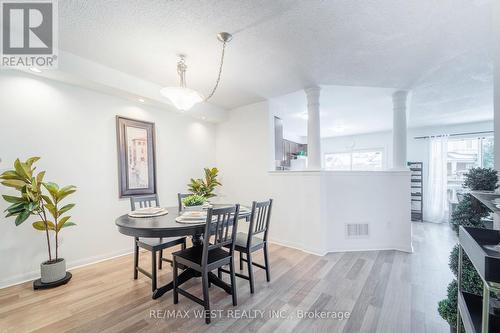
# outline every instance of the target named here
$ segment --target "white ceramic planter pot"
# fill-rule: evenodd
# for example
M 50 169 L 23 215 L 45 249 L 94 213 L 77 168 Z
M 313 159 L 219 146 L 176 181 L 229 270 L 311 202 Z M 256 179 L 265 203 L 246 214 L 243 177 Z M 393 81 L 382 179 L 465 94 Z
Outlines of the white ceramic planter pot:
M 184 206 L 184 210 L 187 211 L 202 211 L 204 207 L 203 205 L 198 205 L 196 206 Z
M 40 267 L 41 273 L 41 283 L 49 283 L 57 281 L 65 278 L 66 274 L 66 264 L 65 259 L 58 259 L 58 262 L 45 262 L 41 263 Z

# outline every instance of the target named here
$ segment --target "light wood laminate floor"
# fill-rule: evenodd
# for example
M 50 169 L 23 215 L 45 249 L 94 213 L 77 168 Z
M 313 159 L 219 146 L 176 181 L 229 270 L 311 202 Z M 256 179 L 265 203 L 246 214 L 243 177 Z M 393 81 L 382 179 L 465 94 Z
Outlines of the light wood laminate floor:
M 272 282 L 266 283 L 264 270 L 255 269 L 256 293 L 251 296 L 247 281 L 238 279 L 238 307 L 231 307 L 231 296 L 214 286 L 210 288 L 211 308 L 223 310 L 221 318 L 215 318 L 208 327 L 202 319 L 194 317 L 202 307 L 180 295 L 179 305 L 172 305 L 172 291 L 157 300 L 151 300 L 150 282 L 143 275 L 137 280 L 132 279 L 132 255 L 122 257 L 73 270 L 73 278 L 68 285 L 51 290 L 33 291 L 30 282 L 0 290 L 0 332 L 243 332 L 448 332 L 449 328 L 437 313 L 437 302 L 445 296 L 447 283 L 453 279 L 447 265 L 449 252 L 456 240 L 454 233 L 445 224 L 413 223 L 413 254 L 391 251 L 332 253 L 322 257 L 276 245 L 270 247 Z M 296 319 L 299 310 L 306 311 L 350 311 L 350 319 Z M 193 279 L 184 286 L 201 297 L 201 284 L 199 279 Z M 171 267 L 167 264 L 160 274 L 160 282 L 171 280 Z M 176 310 L 180 317 L 186 310 L 191 318 L 159 318 Z M 145 254 L 141 266 L 150 267 Z M 229 314 L 228 310 L 243 310 L 247 312 Z M 257 255 L 254 261 L 262 263 L 262 255 Z M 246 315 L 254 315 L 258 318 L 238 318 Z M 264 310 L 263 318 L 255 310 Z M 278 315 L 292 317 L 283 320 Z M 275 311 L 272 319 L 269 311 Z

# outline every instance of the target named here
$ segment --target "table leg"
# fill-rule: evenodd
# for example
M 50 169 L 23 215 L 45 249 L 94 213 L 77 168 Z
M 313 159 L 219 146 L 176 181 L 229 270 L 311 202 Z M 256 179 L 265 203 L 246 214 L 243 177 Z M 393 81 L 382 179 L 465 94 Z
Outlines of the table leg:
M 194 234 L 196 235 L 192 235 L 192 240 L 193 246 L 203 246 L 203 239 L 202 234 Z
M 192 278 L 200 275 L 199 273 L 193 270 L 188 268 L 178 275 L 178 285 L 180 285 Z M 173 282 L 170 282 L 154 291 L 152 297 L 154 299 L 156 299 L 160 297 L 167 292 L 173 289 Z
M 230 285 L 226 283 L 221 279 L 218 278 L 214 273 L 210 272 L 208 274 L 209 281 L 213 284 L 225 290 L 228 294 L 232 294 L 231 287 Z

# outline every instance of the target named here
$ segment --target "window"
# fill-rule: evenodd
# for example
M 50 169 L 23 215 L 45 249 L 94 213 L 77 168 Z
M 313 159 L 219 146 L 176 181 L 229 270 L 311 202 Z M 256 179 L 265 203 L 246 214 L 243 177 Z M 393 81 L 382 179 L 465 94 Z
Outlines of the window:
M 383 167 L 383 149 L 379 149 L 375 150 L 358 150 L 350 152 L 328 153 L 324 155 L 325 169 L 330 170 L 347 170 L 351 171 L 353 170 L 360 171 L 381 170 Z
M 489 137 L 472 138 L 449 139 L 448 144 L 447 168 L 448 188 L 449 201 L 456 202 L 456 193 L 462 191 L 462 184 L 464 180 L 464 176 L 470 168 L 477 167 L 492 168 L 494 159 L 493 140 L 493 136 L 487 136 Z
M 493 136 L 489 137 L 477 138 L 472 138 L 450 139 L 448 142 L 448 156 L 447 160 L 448 182 L 457 181 L 463 182 L 464 176 L 470 168 L 477 167 L 484 167 L 486 168 L 493 167 Z

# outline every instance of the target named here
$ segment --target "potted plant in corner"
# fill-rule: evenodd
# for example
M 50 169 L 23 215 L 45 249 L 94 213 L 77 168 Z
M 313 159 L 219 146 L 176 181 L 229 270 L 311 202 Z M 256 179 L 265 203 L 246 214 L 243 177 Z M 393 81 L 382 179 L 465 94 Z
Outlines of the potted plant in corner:
M 15 217 L 15 223 L 18 227 L 31 216 L 37 216 L 32 224 L 33 228 L 45 234 L 48 252 L 48 260 L 40 264 L 41 278 L 34 282 L 35 289 L 55 286 L 68 282 L 72 275 L 66 272 L 66 261 L 59 256 L 59 232 L 64 228 L 75 225 L 66 214 L 75 204 L 68 204 L 62 205 L 62 201 L 68 196 L 76 191 L 76 187 L 71 185 L 60 188 L 57 184 L 44 181 L 45 171 L 35 173 L 34 163 L 38 161 L 40 157 L 32 157 L 23 162 L 18 159 L 14 162 L 14 169 L 3 172 L 0 176 L 1 184 L 19 192 L 19 196 L 2 195 L 4 200 L 11 204 L 5 211 L 7 213 L 6 217 Z M 54 247 L 51 246 L 51 236 L 52 232 Z

